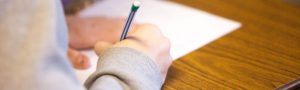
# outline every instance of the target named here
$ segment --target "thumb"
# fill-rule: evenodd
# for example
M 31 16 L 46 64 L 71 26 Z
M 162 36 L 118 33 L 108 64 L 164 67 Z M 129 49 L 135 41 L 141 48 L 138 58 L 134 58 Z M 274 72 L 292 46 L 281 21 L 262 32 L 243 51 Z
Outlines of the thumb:
M 86 56 L 79 51 L 72 48 L 68 48 L 68 55 L 69 59 L 71 62 L 74 68 L 82 70 L 87 69 L 90 67 L 90 62 L 88 58 L 86 57 L 88 56 Z
M 113 46 L 113 44 L 108 42 L 106 42 L 100 41 L 96 43 L 94 47 L 95 52 L 98 56 L 102 54 L 105 50 Z

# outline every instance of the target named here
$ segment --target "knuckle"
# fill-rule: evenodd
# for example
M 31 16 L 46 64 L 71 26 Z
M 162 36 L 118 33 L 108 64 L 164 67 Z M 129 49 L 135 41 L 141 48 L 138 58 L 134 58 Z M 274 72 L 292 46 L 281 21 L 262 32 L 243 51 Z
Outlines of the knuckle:
M 158 28 L 156 25 L 152 24 L 143 24 L 142 26 L 146 28 Z
M 149 30 L 155 32 L 161 32 L 159 28 L 160 27 L 155 26 L 157 25 L 151 24 L 144 24 L 139 27 L 142 28 L 146 30 Z

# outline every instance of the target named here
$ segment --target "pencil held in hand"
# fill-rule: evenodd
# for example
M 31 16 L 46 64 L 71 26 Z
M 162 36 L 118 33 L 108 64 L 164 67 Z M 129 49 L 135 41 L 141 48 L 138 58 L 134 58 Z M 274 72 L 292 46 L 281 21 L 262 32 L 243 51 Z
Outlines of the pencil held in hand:
M 135 15 L 135 14 L 139 8 L 141 4 L 139 1 L 134 1 L 132 7 L 131 6 L 131 11 L 128 17 L 124 28 L 121 36 L 120 41 L 124 40 L 127 36 L 127 34 L 129 30 L 133 19 Z

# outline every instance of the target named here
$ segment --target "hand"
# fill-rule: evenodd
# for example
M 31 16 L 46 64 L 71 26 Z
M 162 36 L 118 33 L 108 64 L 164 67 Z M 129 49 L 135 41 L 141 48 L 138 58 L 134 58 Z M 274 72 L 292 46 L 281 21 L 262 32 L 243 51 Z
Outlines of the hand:
M 66 16 L 67 23 L 69 30 L 68 29 L 69 37 L 69 43 L 68 56 L 74 68 L 83 70 L 89 68 L 91 64 L 90 65 L 90 60 L 83 54 L 78 50 L 82 49 L 92 49 L 94 45 L 95 45 L 97 41 L 103 41 L 109 43 L 114 43 L 118 41 L 123 27 L 124 19 L 117 19 L 98 17 L 86 17 L 70 16 Z
M 122 31 L 125 19 L 112 18 L 96 17 L 87 17 L 71 16 L 67 16 L 66 18 L 68 27 L 69 29 L 69 46 L 75 49 L 88 49 L 93 48 L 97 41 L 103 41 L 111 43 L 114 43 L 118 41 Z
M 86 56 L 79 51 L 75 49 L 69 47 L 68 50 L 68 56 L 71 63 L 74 68 L 81 70 L 88 69 L 91 65 L 90 61 L 87 56 Z
M 172 62 L 172 59 L 170 55 L 170 41 L 164 36 L 162 34 L 158 28 L 152 25 L 138 25 L 129 33 L 128 38 L 114 45 L 111 44 L 106 42 L 98 42 L 95 46 L 95 50 L 98 55 L 100 54 L 108 48 L 111 47 L 127 47 L 132 48 L 145 54 L 151 58 L 156 64 L 159 68 L 164 80 L 166 76 L 169 68 Z

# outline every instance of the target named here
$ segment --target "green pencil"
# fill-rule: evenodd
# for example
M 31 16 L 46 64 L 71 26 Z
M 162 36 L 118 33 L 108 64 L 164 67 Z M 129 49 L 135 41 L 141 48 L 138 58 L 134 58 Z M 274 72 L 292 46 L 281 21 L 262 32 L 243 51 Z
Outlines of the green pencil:
M 127 36 L 127 34 L 129 30 L 133 19 L 135 15 L 135 14 L 139 8 L 141 4 L 139 1 L 134 1 L 131 8 L 131 11 L 128 17 L 124 28 L 122 34 L 120 38 L 120 41 L 124 40 Z

